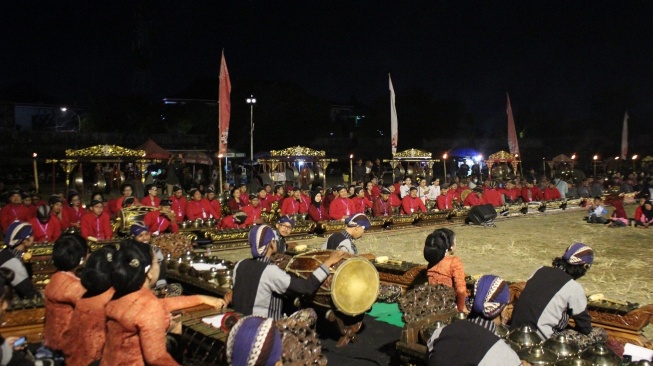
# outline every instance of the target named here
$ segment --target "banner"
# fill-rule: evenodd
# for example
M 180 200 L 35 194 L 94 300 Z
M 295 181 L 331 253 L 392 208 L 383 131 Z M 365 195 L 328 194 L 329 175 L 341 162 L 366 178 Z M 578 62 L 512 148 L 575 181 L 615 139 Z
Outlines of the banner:
M 621 158 L 622 160 L 626 160 L 627 158 L 628 142 L 628 122 L 629 116 L 627 112 L 628 111 L 626 111 L 624 116 L 622 133 L 621 150 Z
M 511 102 L 507 93 L 507 105 L 508 127 L 508 141 L 509 149 L 511 154 L 520 155 L 519 152 L 518 140 L 515 128 L 515 124 L 511 106 Z
M 397 146 L 398 140 L 398 121 L 395 102 L 395 94 L 390 74 L 389 75 L 389 79 L 390 101 L 391 123 L 391 142 L 392 154 L 396 153 Z
M 227 151 L 227 145 L 229 132 L 230 112 L 230 106 L 231 108 L 230 100 L 231 84 L 223 50 L 221 60 L 219 80 L 219 147 L 218 154 L 226 155 Z

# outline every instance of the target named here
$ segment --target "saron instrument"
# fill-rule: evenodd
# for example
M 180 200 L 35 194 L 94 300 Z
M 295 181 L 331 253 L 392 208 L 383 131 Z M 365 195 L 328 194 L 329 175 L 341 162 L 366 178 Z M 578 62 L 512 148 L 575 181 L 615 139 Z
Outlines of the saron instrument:
M 379 289 L 379 274 L 374 266 L 368 260 L 346 253 L 345 258 L 331 268 L 331 273 L 318 290 L 311 298 L 313 303 L 324 308 L 335 309 L 348 316 L 357 316 L 370 309 L 378 297 Z M 303 278 L 308 278 L 314 270 L 318 268 L 330 255 L 332 251 L 316 251 L 298 255 L 291 259 L 285 269 L 288 272 Z

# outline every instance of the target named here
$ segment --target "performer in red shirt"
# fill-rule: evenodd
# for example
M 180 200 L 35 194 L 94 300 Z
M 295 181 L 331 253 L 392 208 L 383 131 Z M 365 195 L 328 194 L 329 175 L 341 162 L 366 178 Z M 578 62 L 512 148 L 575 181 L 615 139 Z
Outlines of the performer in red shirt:
M 546 201 L 560 199 L 562 198 L 560 192 L 556 187 L 555 182 L 551 181 L 548 186 L 548 187 L 544 189 L 543 195 L 543 199 Z
M 450 187 L 448 183 L 444 183 L 442 184 L 441 185 L 441 194 L 437 197 L 436 201 L 438 209 L 441 210 L 449 210 L 453 209 L 453 201 L 450 194 L 449 193 L 449 187 Z
M 506 184 L 505 188 L 499 191 L 501 193 L 504 195 L 506 203 L 510 203 L 517 202 L 517 200 L 521 197 L 521 193 L 520 189 L 516 187 L 514 181 L 507 181 Z
M 284 186 L 280 184 L 274 187 L 274 193 L 270 197 L 271 202 L 269 203 L 272 204 L 274 202 L 282 201 L 285 197 L 285 193 Z
M 262 224 L 263 222 L 261 218 L 262 211 L 262 207 L 260 205 L 260 200 L 259 196 L 255 194 L 251 194 L 249 198 L 249 202 L 250 202 L 247 206 L 243 207 L 242 211 L 247 214 L 247 219 L 243 222 L 247 226 L 258 224 Z
M 62 198 L 58 195 L 52 195 L 49 199 L 49 203 L 51 210 L 51 215 L 58 220 L 62 232 L 66 230 L 70 227 L 70 219 L 66 210 L 64 210 L 63 202 Z
M 50 214 L 50 206 L 39 206 L 37 209 L 37 217 L 30 219 L 29 223 L 32 225 L 34 237 L 34 242 L 38 243 L 43 242 L 53 243 L 60 237 L 61 231 L 58 220 L 52 218 Z
M 139 207 L 140 203 L 137 198 L 133 196 L 134 189 L 132 184 L 128 183 L 124 183 L 121 187 L 122 196 L 109 202 L 109 209 L 112 216 L 117 215 L 124 206 L 123 203 L 124 199 L 128 197 L 134 197 L 134 205 Z
M 496 181 L 492 180 L 488 184 L 484 189 L 483 194 L 483 199 L 487 204 L 491 204 L 495 207 L 503 206 L 504 202 L 502 193 L 497 190 L 496 185 Z
M 31 219 L 36 217 L 36 211 L 37 207 L 34 203 L 31 195 L 27 193 L 23 193 L 21 196 L 23 205 L 27 208 L 29 215 L 28 217 Z
M 390 192 L 389 201 L 393 210 L 393 214 L 398 214 L 400 210 L 401 202 L 401 200 L 395 188 L 395 185 L 390 185 L 386 187 Z
M 0 223 L 2 227 L 2 231 L 6 232 L 8 228 L 14 221 L 18 221 L 25 222 L 29 221 L 30 215 L 29 210 L 26 206 L 22 204 L 22 200 L 21 191 L 17 189 L 11 191 L 8 199 L 9 203 L 0 210 Z
M 220 216 L 213 208 L 210 204 L 208 200 L 202 198 L 202 193 L 196 188 L 192 188 L 188 191 L 191 196 L 191 201 L 187 202 L 186 209 L 186 216 L 188 220 L 204 219 L 213 218 L 219 218 Z
M 354 189 L 354 195 L 351 199 L 354 209 L 354 213 L 365 213 L 368 209 L 372 210 L 372 203 L 365 195 L 365 190 L 359 186 Z
M 111 239 L 113 234 L 109 216 L 103 212 L 103 202 L 96 200 L 92 200 L 90 203 L 90 212 L 83 216 L 81 223 L 81 234 L 86 240 L 89 237 L 94 237 L 99 240 L 106 240 Z
M 476 186 L 472 191 L 467 194 L 463 203 L 464 206 L 471 207 L 480 205 L 485 204 L 484 200 L 482 198 L 483 193 L 483 189 L 479 186 Z
M 70 191 L 68 198 L 68 206 L 64 208 L 67 212 L 70 222 L 70 226 L 75 227 L 80 227 L 82 218 L 88 211 L 81 206 L 81 199 L 79 195 L 76 191 Z
M 309 207 L 304 207 L 303 202 L 301 198 L 301 192 L 298 188 L 292 191 L 292 196 L 290 196 L 286 199 L 284 199 L 281 208 L 281 216 L 290 215 L 294 215 L 300 213 L 306 213 L 308 208 Z
M 264 187 L 260 187 L 262 188 L 259 188 L 257 194 L 259 198 L 259 204 L 262 210 L 266 212 L 270 212 L 271 210 L 271 206 L 272 200 L 271 195 L 269 195 Z
M 232 213 L 240 210 L 247 205 L 243 197 L 243 195 L 240 189 L 236 188 L 237 189 L 234 189 L 232 193 L 232 197 L 228 202 L 227 204 Z
M 300 199 L 301 197 L 302 203 L 299 211 L 306 214 L 311 203 L 311 196 L 310 189 L 308 185 L 303 185 L 301 188 Z
M 330 203 L 329 210 L 329 217 L 333 220 L 343 220 L 354 214 L 354 209 L 347 190 L 344 186 L 339 186 L 336 188 L 339 196 Z
M 179 224 L 184 221 L 186 214 L 187 201 L 184 195 L 181 187 L 177 185 L 173 186 L 173 195 L 169 199 L 172 203 L 171 207 L 176 216 L 176 220 Z
M 526 186 L 522 189 L 522 199 L 526 202 L 541 201 L 543 197 L 542 196 L 541 191 L 530 182 L 526 182 Z
M 144 217 L 143 222 L 149 229 L 153 236 L 159 235 L 167 232 L 178 233 L 179 229 L 175 218 L 177 217 L 171 207 L 172 203 L 169 199 L 165 199 L 160 202 L 159 210 L 155 210 L 147 213 Z
M 218 229 L 222 230 L 226 229 L 246 228 L 245 222 L 247 218 L 247 213 L 239 211 L 227 216 L 222 219 L 218 225 Z
M 417 195 L 418 191 L 417 187 L 410 187 L 409 191 L 409 195 L 405 196 L 402 200 L 401 207 L 403 215 L 404 214 L 410 215 L 414 213 L 421 212 L 426 213 L 427 209 L 422 201 Z
M 374 217 L 387 217 L 392 216 L 393 212 L 390 200 L 391 193 L 388 188 L 383 188 L 380 192 L 380 196 L 375 199 L 373 205 L 372 211 Z
M 328 216 L 323 204 L 322 195 L 321 191 L 314 191 L 311 195 L 311 203 L 308 210 L 308 214 L 310 219 L 316 222 L 327 220 Z
M 207 190 L 207 199 L 209 203 L 215 212 L 219 215 L 216 219 L 221 217 L 222 215 L 222 207 L 219 199 L 216 199 L 215 189 L 212 187 L 208 187 Z
M 159 207 L 161 200 L 158 196 L 158 188 L 155 184 L 150 184 L 146 186 L 146 188 L 147 196 L 142 199 L 141 204 L 144 206 Z

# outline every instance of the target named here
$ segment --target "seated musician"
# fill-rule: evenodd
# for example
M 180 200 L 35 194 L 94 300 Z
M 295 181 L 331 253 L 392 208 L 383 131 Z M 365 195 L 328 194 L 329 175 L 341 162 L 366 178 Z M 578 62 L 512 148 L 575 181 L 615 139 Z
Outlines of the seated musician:
M 354 243 L 354 240 L 361 238 L 366 230 L 367 230 L 371 227 L 371 223 L 366 215 L 362 214 L 357 214 L 346 220 L 347 225 L 345 229 L 338 233 L 331 234 L 327 239 L 327 241 L 322 245 L 322 249 L 345 251 L 352 254 L 357 255 L 358 251 Z
M 144 206 L 156 207 L 159 207 L 161 200 L 158 196 L 158 187 L 154 184 L 148 184 L 145 189 L 147 196 L 142 199 L 140 203 Z
M 515 305 L 510 326 L 515 329 L 523 325 L 528 325 L 535 329 L 543 340 L 560 333 L 575 332 L 571 330 L 565 330 L 570 318 L 574 319 L 577 338 L 585 334 L 586 338 L 601 338 L 605 341 L 605 331 L 601 328 L 592 328 L 591 318 L 586 309 L 587 305 L 587 300 L 584 289 L 576 280 L 585 275 L 593 263 L 594 255 L 593 250 L 587 245 L 580 243 L 575 243 L 567 248 L 563 256 L 555 258 L 551 267 L 540 267 L 528 280 Z
M 247 218 L 247 214 L 242 211 L 238 211 L 230 215 L 224 217 L 218 224 L 218 230 L 231 229 L 237 229 L 246 227 L 245 222 Z
M 80 276 L 81 283 L 85 289 L 85 292 L 76 304 L 71 318 L 73 319 L 67 331 L 63 332 L 65 363 L 72 366 L 79 365 L 88 365 L 95 361 L 99 361 L 103 350 L 106 338 L 106 325 L 105 306 L 115 294 L 111 284 L 111 278 L 113 257 L 117 251 L 116 247 L 112 245 L 107 245 L 93 252 L 89 257 Z
M 58 195 L 51 195 L 48 202 L 51 209 L 51 216 L 58 221 L 60 228 L 62 232 L 70 227 L 70 219 L 68 215 L 68 211 L 64 209 L 63 203 L 63 199 Z
M 374 201 L 372 211 L 374 217 L 387 217 L 392 216 L 393 212 L 390 200 L 391 191 L 387 188 L 383 188 L 380 193 L 380 197 L 377 197 Z
M 293 215 L 303 213 L 305 213 L 307 208 L 304 207 L 303 202 L 301 198 L 301 192 L 299 188 L 295 188 L 297 189 L 292 190 L 291 195 L 285 199 L 281 205 L 281 215 Z
M 68 211 L 68 215 L 70 222 L 70 226 L 79 228 L 81 223 L 81 219 L 87 212 L 85 208 L 81 204 L 81 197 L 77 191 L 71 190 L 68 195 L 68 206 L 63 208 Z
M 354 190 L 354 195 L 351 200 L 355 214 L 361 213 L 365 213 L 368 209 L 371 210 L 372 208 L 372 203 L 365 195 L 365 191 L 363 187 L 357 186 Z
M 426 213 L 427 209 L 422 201 L 417 195 L 418 191 L 417 187 L 411 187 L 409 190 L 409 194 L 402 199 L 401 210 L 402 214 L 409 215 L 419 212 Z
M 247 226 L 264 223 L 261 217 L 262 212 L 262 208 L 260 205 L 260 199 L 258 195 L 254 194 L 250 194 L 249 199 L 249 204 L 241 210 L 247 214 L 247 218 L 244 223 Z
M 230 331 L 228 335 L 226 353 L 228 365 L 234 366 L 261 365 L 270 366 L 282 366 L 282 340 L 281 335 L 275 324 L 273 319 L 257 316 L 248 316 L 239 320 Z
M 329 209 L 329 215 L 332 220 L 344 220 L 353 215 L 354 211 L 353 205 L 351 201 L 346 187 L 342 186 L 337 186 L 336 189 L 339 196 L 333 200 L 330 204 Z
M 282 216 L 276 224 L 276 230 L 273 230 L 275 234 L 277 242 L 277 253 L 282 254 L 286 252 L 287 247 L 286 242 L 286 238 L 289 237 L 293 230 L 295 225 L 295 221 L 289 216 Z
M 486 204 L 490 204 L 494 207 L 499 207 L 504 205 L 504 199 L 502 193 L 498 190 L 496 181 L 487 179 L 485 187 L 484 185 L 483 190 L 483 199 Z
M 170 328 L 174 332 L 180 331 L 175 323 L 171 321 L 170 312 L 181 309 L 204 304 L 220 309 L 226 303 L 221 299 L 201 295 L 172 297 L 157 299 L 151 290 L 159 275 L 159 264 L 149 245 L 127 240 L 121 244 L 120 250 L 113 256 L 113 273 L 111 277 L 115 293 L 111 301 L 106 305 L 107 329 L 106 343 L 102 355 L 101 365 L 179 365 L 166 350 L 166 333 Z
M 29 222 L 32 226 L 34 233 L 34 242 L 40 243 L 41 242 L 46 242 L 51 243 L 57 240 L 61 235 L 61 230 L 59 226 L 59 220 L 53 219 L 50 213 L 50 206 L 45 205 L 37 207 L 36 217 L 29 220 Z
M 456 240 L 455 233 L 451 230 L 447 228 L 442 228 L 436 230 L 427 236 L 423 252 L 424 256 L 428 263 L 427 270 L 428 283 L 432 285 L 442 284 L 453 288 L 456 295 L 457 308 L 459 312 L 467 312 L 465 305 L 465 300 L 467 296 L 465 277 L 463 265 L 459 257 L 454 256 L 456 245 Z
M 183 193 L 182 187 L 177 185 L 172 187 L 173 195 L 168 198 L 172 202 L 171 208 L 175 213 L 176 221 L 179 223 L 183 222 L 186 216 L 187 200 Z
M 29 298 L 42 297 L 36 289 L 22 260 L 23 254 L 33 245 L 33 229 L 31 225 L 25 222 L 15 221 L 7 228 L 4 240 L 5 248 L 0 251 L 0 267 L 10 270 L 14 272 L 13 280 L 11 281 L 11 285 L 21 299 Z
M 271 206 L 272 200 L 271 196 L 266 190 L 266 188 L 262 187 L 260 187 L 257 192 L 257 194 L 259 198 L 259 205 L 261 206 L 262 210 L 266 212 L 270 212 L 271 210 Z M 265 186 L 269 187 L 269 184 Z
M 275 202 L 283 201 L 285 197 L 285 189 L 283 185 L 279 184 L 274 186 L 274 192 L 270 197 L 270 205 Z M 279 203 L 280 207 L 281 203 Z
M 167 265 L 164 259 L 164 255 L 159 247 L 150 243 L 151 238 L 152 236 L 148 227 L 148 226 L 141 222 L 136 222 L 130 226 L 130 237 L 137 242 L 150 245 L 151 248 L 158 261 L 160 267 L 159 276 L 155 283 L 154 289 L 162 289 L 168 286 L 167 279 Z M 172 288 L 172 295 L 178 296 L 182 294 L 178 285 Z
M 216 199 L 216 195 L 215 190 L 212 186 L 209 186 L 206 190 L 206 197 L 210 205 L 218 216 L 214 218 L 219 219 L 222 215 L 222 210 L 221 203 L 219 199 Z
M 546 201 L 563 199 L 560 192 L 556 186 L 556 184 L 554 181 L 550 181 L 547 186 L 543 191 L 543 199 Z
M 527 203 L 535 201 L 541 201 L 543 197 L 542 198 L 542 193 L 540 189 L 531 182 L 527 181 L 525 184 L 525 187 L 522 188 L 522 192 L 521 196 L 523 201 Z
M 515 182 L 511 180 L 512 181 L 507 181 L 504 189 L 499 192 L 503 193 L 504 197 L 506 203 L 516 203 L 520 200 L 521 196 L 521 191 L 518 187 L 517 189 Z
M 203 198 L 201 192 L 196 188 L 190 188 L 189 192 L 191 199 L 186 206 L 186 216 L 188 220 L 204 219 L 213 218 L 219 218 L 220 216 L 213 208 L 210 204 L 208 200 Z
M 443 183 L 441 186 L 441 194 L 437 197 L 436 201 L 438 209 L 441 210 L 449 210 L 453 209 L 453 201 L 450 194 L 449 193 L 449 189 L 450 187 L 448 183 Z
M 153 236 L 157 236 L 164 233 L 179 233 L 179 228 L 175 218 L 175 214 L 172 210 L 171 205 L 172 205 L 171 201 L 167 199 L 164 199 L 160 201 L 159 210 L 150 211 L 144 216 L 143 220 L 144 224 L 148 227 Z
M 393 214 L 398 214 L 400 210 L 401 204 L 401 200 L 398 195 L 395 186 L 396 185 L 388 184 L 386 188 L 390 191 L 389 201 L 391 205 L 393 212 Z
M 270 263 L 271 256 L 277 252 L 277 240 L 272 228 L 266 225 L 257 225 L 249 231 L 249 243 L 251 248 L 252 258 L 239 261 L 236 265 L 233 272 L 233 291 L 230 296 L 225 296 L 225 300 L 231 298 L 234 310 L 245 315 L 254 315 L 278 319 L 282 317 L 282 308 L 283 302 L 280 296 L 287 293 L 312 294 L 329 275 L 329 267 L 340 261 L 345 253 L 339 250 L 333 251 L 320 267 L 314 270 L 311 276 L 305 279 L 290 275 L 275 265 Z
M 472 191 L 468 193 L 463 202 L 463 205 L 469 207 L 477 206 L 485 204 L 483 189 L 479 186 L 476 186 Z
M 109 201 L 109 208 L 112 216 L 116 216 L 124 206 L 124 200 L 129 197 L 134 198 L 134 204 L 138 206 L 140 205 L 139 201 L 133 196 L 134 190 L 133 185 L 129 183 L 125 183 L 121 185 L 120 190 L 123 195 L 115 199 Z
M 327 213 L 322 201 L 322 193 L 316 190 L 311 193 L 311 202 L 308 208 L 308 215 L 311 220 L 316 222 L 320 222 L 328 219 Z
M 440 365 L 455 366 L 462 365 L 497 366 L 521 366 L 522 362 L 516 352 L 502 339 L 495 334 L 496 327 L 501 325 L 501 312 L 510 300 L 510 291 L 507 283 L 499 277 L 492 275 L 484 275 L 476 281 L 473 292 L 474 300 L 471 311 L 467 319 L 463 321 L 457 321 L 442 328 L 437 329 L 429 339 L 427 343 L 429 357 L 428 365 Z
M 112 238 L 113 232 L 112 230 L 109 216 L 104 211 L 103 202 L 96 200 L 92 200 L 90 203 L 90 212 L 84 215 L 81 222 L 81 235 L 86 239 L 93 237 L 99 240 L 107 240 Z
M 72 314 L 77 302 L 86 292 L 75 272 L 87 259 L 90 249 L 83 238 L 76 234 L 63 236 L 56 241 L 52 250 L 52 261 L 57 270 L 52 276 L 44 291 L 45 299 L 45 319 L 43 336 L 45 346 L 54 351 L 63 352 L 65 344 L 62 335 L 69 327 L 72 320 Z

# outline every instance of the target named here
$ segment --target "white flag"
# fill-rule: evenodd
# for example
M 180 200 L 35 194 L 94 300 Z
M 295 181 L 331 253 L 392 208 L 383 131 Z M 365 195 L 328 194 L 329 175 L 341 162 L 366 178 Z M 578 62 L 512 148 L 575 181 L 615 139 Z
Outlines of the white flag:
M 622 133 L 621 150 L 621 159 L 623 160 L 627 159 L 628 141 L 628 121 L 629 117 L 627 111 L 626 111 L 624 116 Z
M 397 146 L 398 140 L 398 122 L 395 101 L 395 94 L 390 74 L 389 75 L 389 79 L 390 101 L 391 123 L 391 140 L 392 154 L 396 153 Z

